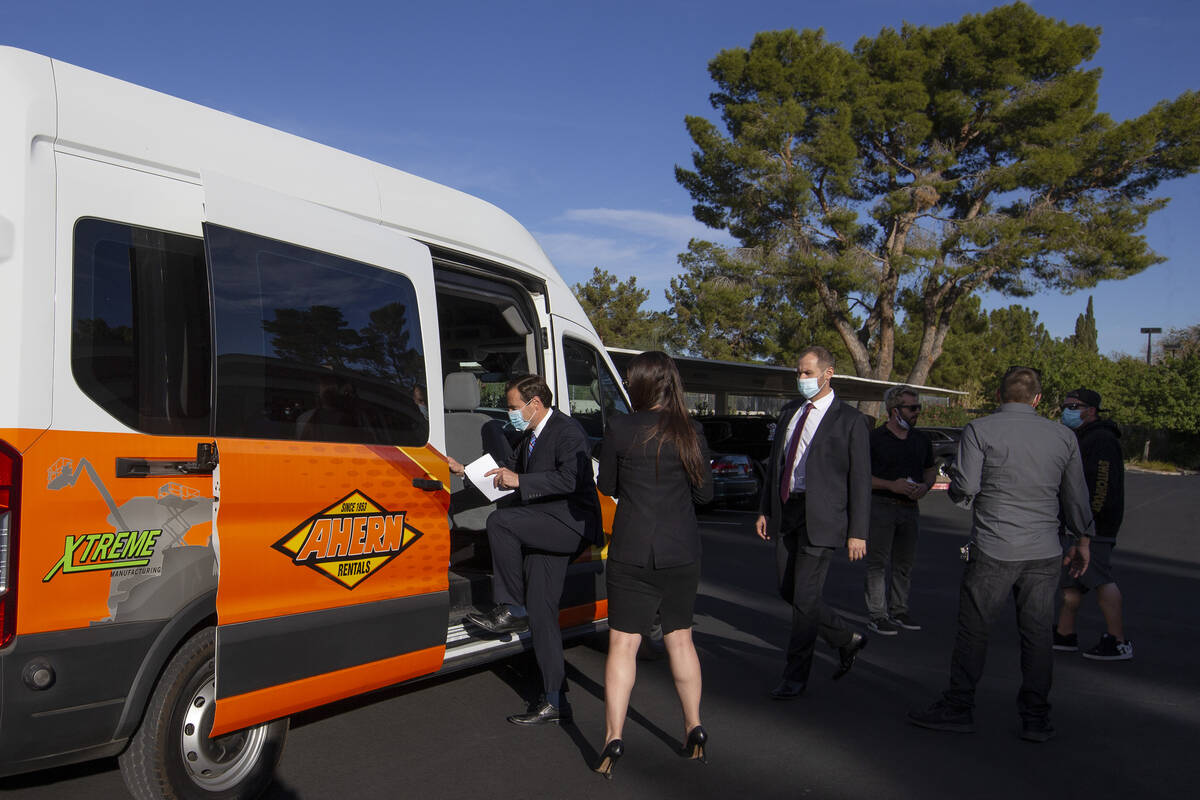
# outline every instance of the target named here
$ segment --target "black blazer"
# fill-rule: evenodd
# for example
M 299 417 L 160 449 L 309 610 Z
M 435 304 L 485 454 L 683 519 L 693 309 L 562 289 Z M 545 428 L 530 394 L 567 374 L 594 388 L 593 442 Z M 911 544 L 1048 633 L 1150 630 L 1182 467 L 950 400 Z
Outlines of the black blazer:
M 864 415 L 842 402 L 835 396 L 830 407 L 822 418 L 810 444 L 806 472 L 806 522 L 808 539 L 816 546 L 835 547 L 843 546 L 848 538 L 867 539 L 871 501 L 870 428 Z M 768 464 L 768 472 L 760 502 L 760 513 L 766 516 L 768 533 L 773 537 L 779 534 L 781 518 L 781 502 L 779 494 L 788 427 L 793 416 L 800 411 L 806 401 L 798 399 L 787 403 L 781 411 Z
M 594 480 L 588 438 L 582 426 L 572 418 L 556 410 L 550 416 L 530 455 L 528 445 L 534 429 L 528 429 L 515 447 L 506 465 L 521 475 L 515 495 L 522 505 L 532 506 L 563 523 L 592 544 L 602 545 L 603 537 L 600 508 Z
M 692 421 L 699 440 L 704 466 L 704 480 L 700 486 L 692 486 L 675 446 L 663 444 L 660 457 L 657 437 L 647 441 L 647 435 L 657 424 L 660 413 L 647 411 L 610 417 L 607 434 L 601 446 L 598 485 L 602 493 L 619 499 L 608 556 L 610 560 L 642 567 L 652 562 L 655 568 L 682 566 L 697 561 L 700 555 L 700 540 L 694 504 L 711 502 L 713 494 L 710 453 L 700 425 Z

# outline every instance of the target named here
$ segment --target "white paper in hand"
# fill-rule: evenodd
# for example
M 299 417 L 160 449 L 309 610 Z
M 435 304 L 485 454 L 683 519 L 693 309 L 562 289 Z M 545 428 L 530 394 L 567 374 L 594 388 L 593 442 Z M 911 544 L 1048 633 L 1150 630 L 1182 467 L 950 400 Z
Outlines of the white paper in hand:
M 466 476 L 489 500 L 493 501 L 512 493 L 513 489 L 499 489 L 494 486 L 494 476 L 485 476 L 486 473 L 499 467 L 491 455 L 485 454 L 464 467 Z

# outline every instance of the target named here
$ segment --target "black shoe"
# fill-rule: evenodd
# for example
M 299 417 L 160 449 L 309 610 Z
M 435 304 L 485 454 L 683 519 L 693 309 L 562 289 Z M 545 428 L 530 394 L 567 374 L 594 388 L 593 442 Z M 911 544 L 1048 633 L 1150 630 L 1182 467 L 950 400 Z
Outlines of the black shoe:
M 964 709 L 953 707 L 943 700 L 935 703 L 927 709 L 922 711 L 910 711 L 907 716 L 912 724 L 928 729 L 964 733 L 971 733 L 975 731 L 972 712 L 968 709 Z
M 685 744 L 680 753 L 684 757 L 700 761 L 702 763 L 707 763 L 705 748 L 707 741 L 707 735 L 705 729 L 700 725 L 696 725 L 689 733 Z
M 509 607 L 503 604 L 497 606 L 487 614 L 472 612 L 465 615 L 465 619 L 475 625 L 493 634 L 504 634 L 523 631 L 528 629 L 528 616 L 514 616 Z
M 846 645 L 839 649 L 840 663 L 837 669 L 833 675 L 833 680 L 837 680 L 845 676 L 851 669 L 859 653 L 867 646 L 868 640 L 864 635 L 857 633 L 853 633 L 851 641 Z
M 527 713 L 508 716 L 507 720 L 511 723 L 524 726 L 536 726 L 552 724 L 566 723 L 572 721 L 572 712 L 568 706 L 556 707 L 548 702 L 544 702 Z
M 901 628 L 912 631 L 918 631 L 922 630 L 922 626 L 911 618 L 910 614 L 904 613 L 890 616 L 891 622 Z
M 770 691 L 770 696 L 778 700 L 787 700 L 794 699 L 802 695 L 807 687 L 805 682 L 783 679 L 775 688 Z
M 1022 721 L 1022 730 L 1020 736 L 1022 740 L 1038 743 L 1042 743 L 1050 740 L 1056 735 L 1056 731 L 1050 722 L 1046 719 L 1031 719 Z
M 872 618 L 868 623 L 867 628 L 871 631 L 884 636 L 894 636 L 898 634 L 899 630 L 899 626 L 892 620 L 886 617 Z
M 592 770 L 602 775 L 608 780 L 612 779 L 616 763 L 623 754 L 623 744 L 621 739 L 614 739 L 607 743 L 603 751 L 597 764 Z
M 1053 649 L 1057 651 L 1074 652 L 1079 650 L 1077 633 L 1073 633 L 1065 635 L 1059 633 L 1056 626 L 1053 632 Z

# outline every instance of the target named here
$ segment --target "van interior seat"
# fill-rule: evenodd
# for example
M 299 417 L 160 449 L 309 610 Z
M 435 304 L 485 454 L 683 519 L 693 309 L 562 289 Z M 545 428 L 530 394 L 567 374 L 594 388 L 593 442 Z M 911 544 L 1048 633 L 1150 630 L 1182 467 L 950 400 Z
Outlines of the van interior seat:
M 447 375 L 444 381 L 445 426 L 447 454 L 465 466 L 484 454 L 482 428 L 494 418 L 477 411 L 480 401 L 480 387 L 477 377 L 471 372 L 454 372 Z M 485 531 L 487 517 L 495 507 L 484 495 L 457 476 L 451 476 L 451 492 L 450 513 L 452 529 L 479 531 Z

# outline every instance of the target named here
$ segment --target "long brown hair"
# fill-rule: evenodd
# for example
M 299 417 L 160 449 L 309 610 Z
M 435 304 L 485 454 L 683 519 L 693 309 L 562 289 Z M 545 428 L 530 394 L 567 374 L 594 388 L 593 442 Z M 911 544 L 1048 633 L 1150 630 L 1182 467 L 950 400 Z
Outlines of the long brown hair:
M 646 439 L 658 438 L 658 457 L 665 442 L 670 442 L 678 452 L 690 482 L 695 486 L 702 484 L 707 467 L 703 459 L 697 435 L 686 407 L 680 375 L 674 362 L 666 353 L 659 351 L 647 351 L 636 356 L 630 361 L 626 373 L 631 402 L 636 411 L 654 410 L 661 413 L 656 427 Z

